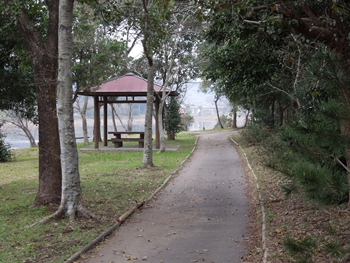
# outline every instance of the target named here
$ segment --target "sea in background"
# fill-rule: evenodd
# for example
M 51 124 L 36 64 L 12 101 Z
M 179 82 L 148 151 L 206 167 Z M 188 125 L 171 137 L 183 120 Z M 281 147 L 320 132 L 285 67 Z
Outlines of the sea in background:
M 12 149 L 17 149 L 30 148 L 30 144 L 28 140 L 23 131 L 11 124 L 5 124 L 2 128 L 2 130 L 6 136 L 4 141 L 9 144 Z M 217 123 L 217 118 L 215 113 L 210 115 L 203 116 L 193 116 L 195 121 L 191 127 L 190 126 L 190 131 L 209 130 L 213 129 Z M 83 135 L 81 119 L 77 118 L 75 121 L 75 129 L 77 140 L 77 142 L 83 142 L 83 139 L 79 139 L 84 136 Z M 133 131 L 140 131 L 144 130 L 144 117 L 140 118 L 134 118 L 133 123 Z M 93 133 L 93 119 L 88 119 L 88 134 L 91 140 Z M 36 140 L 38 143 L 38 127 L 33 125 L 30 129 Z M 238 126 L 243 126 L 245 119 L 244 114 L 238 116 Z M 114 130 L 111 119 L 109 122 L 108 131 Z M 120 124 L 117 125 L 118 130 L 123 130 L 123 126 Z
M 190 128 L 189 131 L 209 130 L 213 129 L 218 122 L 214 102 L 213 94 L 207 94 L 200 91 L 198 83 L 192 83 L 188 89 L 185 97 L 183 101 L 182 107 L 186 107 L 186 111 L 194 118 L 194 122 Z M 1 129 L 6 136 L 4 141 L 10 144 L 12 149 L 30 148 L 30 143 L 23 131 L 11 124 L 5 124 Z M 140 106 L 139 110 L 134 110 L 133 125 L 133 131 L 144 131 L 144 115 L 140 114 L 144 106 Z M 93 99 L 89 99 L 87 116 L 89 116 L 87 120 L 89 140 L 91 140 L 93 136 Z M 230 103 L 225 99 L 220 99 L 218 105 L 220 114 L 230 115 L 231 107 Z M 82 122 L 79 114 L 77 112 L 74 116 L 75 120 L 75 129 L 76 137 L 79 138 L 83 137 Z M 244 125 L 245 119 L 245 113 L 241 111 L 238 115 L 237 124 L 240 127 Z M 38 142 L 38 127 L 34 125 L 31 125 L 30 130 L 37 142 Z M 108 118 L 108 131 L 115 131 L 111 118 Z M 116 118 L 117 125 L 117 129 L 121 131 L 125 130 L 122 124 Z M 125 125 L 127 122 L 127 113 L 124 112 L 124 117 L 121 113 L 121 120 Z M 77 139 L 77 142 L 82 142 L 82 139 Z M 102 115 L 101 117 L 101 128 L 102 126 Z M 119 108 L 118 110 L 123 110 L 123 108 Z

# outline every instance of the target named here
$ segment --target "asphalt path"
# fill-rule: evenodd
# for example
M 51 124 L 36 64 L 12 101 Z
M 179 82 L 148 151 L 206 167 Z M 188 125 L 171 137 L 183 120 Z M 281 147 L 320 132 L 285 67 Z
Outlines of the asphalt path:
M 246 181 L 240 158 L 233 144 L 228 137 L 232 132 L 200 134 L 196 148 L 192 155 L 175 176 L 160 193 L 144 207 L 135 213 L 102 244 L 92 253 L 88 253 L 83 260 L 78 261 L 82 263 L 119 263 L 129 261 L 133 262 L 170 263 L 204 262 L 217 263 L 238 263 L 247 252 L 245 241 L 248 235 L 246 227 L 249 212 L 246 194 Z

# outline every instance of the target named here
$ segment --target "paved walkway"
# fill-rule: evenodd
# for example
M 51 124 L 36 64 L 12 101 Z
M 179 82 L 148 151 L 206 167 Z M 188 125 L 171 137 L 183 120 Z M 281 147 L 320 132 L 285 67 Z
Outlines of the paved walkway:
M 232 132 L 212 133 L 200 135 L 196 150 L 180 171 L 157 196 L 154 200 L 150 202 L 147 206 L 131 216 L 109 239 L 100 246 L 95 255 L 89 254 L 88 258 L 78 262 L 87 263 L 119 263 L 128 261 L 135 262 L 145 261 L 152 263 L 187 263 L 195 262 L 224 263 L 228 262 L 233 263 L 240 262 L 240 258 L 247 253 L 244 241 L 247 234 L 246 226 L 249 211 L 245 193 L 246 182 L 240 159 L 232 143 L 227 138 Z

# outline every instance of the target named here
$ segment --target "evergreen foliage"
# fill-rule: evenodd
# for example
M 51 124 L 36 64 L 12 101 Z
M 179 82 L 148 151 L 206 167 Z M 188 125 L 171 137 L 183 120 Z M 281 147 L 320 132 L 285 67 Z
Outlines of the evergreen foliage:
M 179 110 L 180 108 L 179 104 L 176 98 L 174 97 L 170 97 L 169 103 L 167 107 L 167 110 L 164 121 L 164 127 L 166 131 L 169 140 L 174 140 L 177 133 L 178 133 L 182 130 L 181 123 L 181 118 Z
M 10 149 L 10 145 L 8 144 L 4 141 L 5 135 L 2 133 L 1 128 L 2 125 L 4 125 L 0 123 L 0 162 L 8 162 L 12 160 L 13 159 L 13 155 Z
M 243 134 L 248 142 L 258 144 L 265 157 L 265 164 L 283 173 L 288 179 L 288 183 L 282 187 L 288 195 L 296 191 L 302 191 L 307 199 L 315 201 L 320 204 L 338 204 L 347 201 L 348 187 L 345 154 L 346 149 L 350 144 L 346 136 L 341 134 L 340 124 L 343 119 L 348 118 L 348 113 L 344 109 L 336 94 L 338 85 L 342 85 L 349 80 L 340 68 L 335 55 L 321 49 L 314 57 L 310 64 L 305 65 L 305 70 L 300 83 L 300 91 L 298 99 L 301 103 L 294 116 L 286 125 L 270 129 L 267 123 L 260 118 L 255 119 L 254 123 Z
M 251 109 L 253 124 L 243 133 L 248 142 L 257 144 L 265 159 L 265 163 L 286 175 L 288 183 L 284 188 L 288 194 L 296 191 L 305 193 L 305 197 L 323 204 L 338 204 L 348 200 L 350 175 L 350 106 L 349 42 L 348 11 L 349 3 L 345 1 L 318 1 L 317 5 L 311 2 L 278 5 L 274 2 L 256 1 L 217 1 L 203 3 L 203 7 L 208 8 L 207 18 L 209 22 L 204 34 L 206 41 L 201 47 L 201 54 L 204 62 L 202 66 L 203 77 L 218 84 L 226 97 L 231 101 L 246 109 Z M 312 23 L 304 23 L 312 20 Z
M 311 238 L 307 237 L 299 241 L 289 238 L 284 241 L 284 246 L 291 256 L 297 261 L 294 262 L 303 263 L 307 263 L 312 262 L 311 259 L 313 253 L 316 248 L 316 241 Z
M 30 57 L 27 51 L 26 51 L 23 39 L 13 23 L 12 24 L 8 17 L 0 16 L 0 22 L 1 26 L 0 30 L 3 37 L 0 40 L 0 90 L 1 94 L 0 109 L 5 110 L 13 110 L 17 115 L 30 120 L 34 123 L 38 122 L 37 114 L 36 91 L 34 84 L 34 79 Z

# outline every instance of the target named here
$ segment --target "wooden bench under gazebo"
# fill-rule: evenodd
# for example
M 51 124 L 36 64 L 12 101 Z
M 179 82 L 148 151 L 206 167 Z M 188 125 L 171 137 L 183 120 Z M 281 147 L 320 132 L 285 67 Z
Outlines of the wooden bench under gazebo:
M 127 74 L 122 76 L 108 81 L 96 87 L 93 87 L 88 90 L 83 90 L 78 92 L 79 95 L 90 96 L 94 97 L 94 145 L 95 149 L 99 149 L 100 128 L 100 105 L 103 105 L 103 145 L 107 146 L 108 142 L 107 119 L 108 116 L 107 105 L 114 103 L 146 103 L 147 93 L 147 80 L 132 73 Z M 160 102 L 160 97 L 163 91 L 163 87 L 154 83 L 154 86 L 155 120 L 155 148 L 159 150 L 160 145 L 158 115 Z M 122 139 L 118 137 L 114 138 L 116 148 L 122 146 Z M 177 92 L 172 91 L 168 91 L 168 95 L 173 96 L 178 96 Z M 141 142 L 142 138 L 141 137 L 137 140 L 139 143 L 139 147 L 145 145 Z M 113 134 L 118 131 L 108 131 Z M 134 132 L 130 132 L 131 135 Z

